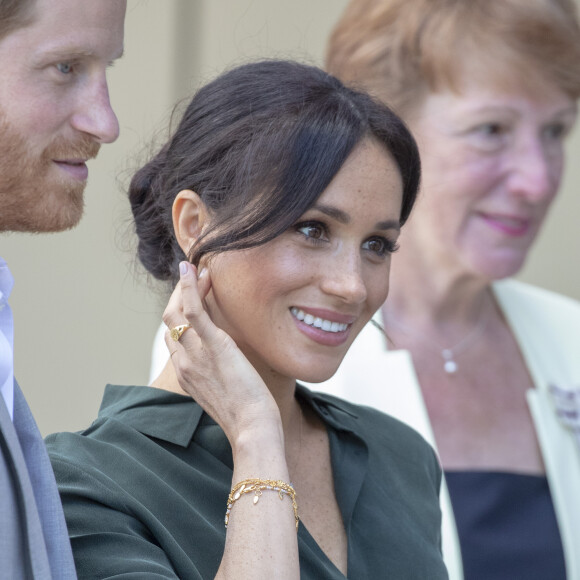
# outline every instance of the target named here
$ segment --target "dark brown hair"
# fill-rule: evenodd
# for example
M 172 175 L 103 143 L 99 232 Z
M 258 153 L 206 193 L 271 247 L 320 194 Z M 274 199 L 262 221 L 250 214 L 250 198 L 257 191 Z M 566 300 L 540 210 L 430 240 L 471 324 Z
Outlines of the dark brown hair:
M 136 173 L 130 184 L 129 195 L 138 237 L 138 255 L 145 268 L 157 278 L 174 282 L 178 279 L 178 263 L 185 258 L 175 238 L 172 222 L 172 204 L 177 194 L 184 189 L 196 191 L 209 211 L 212 219 L 211 228 L 198 241 L 188 257 L 196 266 L 203 255 L 258 246 L 271 240 L 292 226 L 324 191 L 357 144 L 365 138 L 371 138 L 383 145 L 395 161 L 402 177 L 403 198 L 400 222 L 405 222 L 415 201 L 420 179 L 420 162 L 416 143 L 403 122 L 386 106 L 364 93 L 347 88 L 337 79 L 318 68 L 288 61 L 262 61 L 241 66 L 223 74 L 200 90 L 191 101 L 173 135 L 156 156 Z

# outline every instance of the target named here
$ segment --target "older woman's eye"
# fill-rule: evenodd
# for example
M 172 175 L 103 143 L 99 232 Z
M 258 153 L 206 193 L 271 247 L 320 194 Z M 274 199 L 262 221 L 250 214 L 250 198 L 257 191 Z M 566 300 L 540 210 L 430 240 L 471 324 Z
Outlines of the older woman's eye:
M 474 147 L 483 151 L 493 152 L 502 148 L 505 144 L 509 143 L 511 128 L 509 124 L 497 122 L 485 122 L 473 127 L 467 134 L 468 142 Z
M 507 128 L 499 123 L 486 123 L 478 126 L 478 132 L 483 135 L 491 137 L 500 136 L 506 133 Z
M 544 135 L 552 140 L 561 140 L 565 138 L 568 134 L 570 129 L 566 124 L 558 122 L 548 125 L 544 130 Z
M 327 239 L 327 233 L 326 228 L 323 223 L 317 222 L 304 222 L 296 225 L 296 230 L 307 238 L 311 240 L 322 241 Z

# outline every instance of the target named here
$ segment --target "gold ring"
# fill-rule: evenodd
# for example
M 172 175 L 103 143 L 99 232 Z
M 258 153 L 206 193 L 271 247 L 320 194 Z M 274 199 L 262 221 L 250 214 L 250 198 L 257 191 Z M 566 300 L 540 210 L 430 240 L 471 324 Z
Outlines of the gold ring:
M 170 335 L 173 340 L 177 342 L 181 337 L 184 332 L 189 328 L 191 328 L 191 324 L 182 324 L 184 325 L 179 325 L 175 327 L 170 330 Z

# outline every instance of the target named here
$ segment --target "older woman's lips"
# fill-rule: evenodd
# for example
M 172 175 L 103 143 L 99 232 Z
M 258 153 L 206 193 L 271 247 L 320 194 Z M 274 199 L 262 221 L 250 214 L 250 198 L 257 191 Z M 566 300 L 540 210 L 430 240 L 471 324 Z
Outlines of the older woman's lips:
M 86 181 L 88 177 L 88 168 L 86 164 L 84 159 L 66 159 L 64 160 L 54 160 L 54 163 L 60 168 L 65 171 L 72 177 L 77 180 L 82 181 Z
M 488 226 L 500 232 L 509 236 L 516 237 L 524 236 L 529 232 L 531 224 L 531 220 L 512 216 L 496 214 L 480 214 L 482 218 Z

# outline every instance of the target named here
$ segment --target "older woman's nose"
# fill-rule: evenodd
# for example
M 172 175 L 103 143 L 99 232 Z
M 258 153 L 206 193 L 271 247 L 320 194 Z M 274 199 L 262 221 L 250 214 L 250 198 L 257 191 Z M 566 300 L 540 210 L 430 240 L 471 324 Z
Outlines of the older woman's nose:
M 545 146 L 541 139 L 529 139 L 517 148 L 513 155 L 513 164 L 510 179 L 510 189 L 513 194 L 524 198 L 531 203 L 544 201 L 548 198 L 554 197 L 558 189 L 562 170 L 562 157 L 560 153 L 556 153 Z

